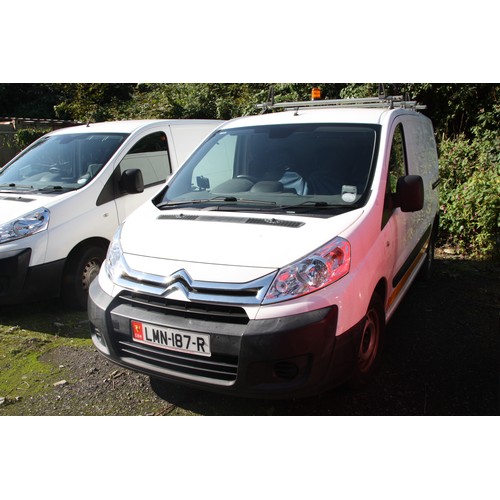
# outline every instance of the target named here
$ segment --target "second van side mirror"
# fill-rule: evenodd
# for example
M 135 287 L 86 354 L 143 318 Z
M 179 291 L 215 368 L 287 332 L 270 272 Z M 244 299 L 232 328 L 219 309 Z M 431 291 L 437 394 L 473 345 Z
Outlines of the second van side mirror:
M 424 186 L 422 177 L 418 175 L 407 175 L 399 178 L 397 184 L 396 193 L 393 199 L 394 204 L 394 208 L 399 207 L 402 212 L 415 212 L 420 210 L 423 208 L 424 200 Z
M 144 190 L 144 185 L 143 178 L 141 170 L 137 169 L 126 169 L 122 174 L 119 183 L 121 189 L 127 193 L 130 194 L 142 193 Z

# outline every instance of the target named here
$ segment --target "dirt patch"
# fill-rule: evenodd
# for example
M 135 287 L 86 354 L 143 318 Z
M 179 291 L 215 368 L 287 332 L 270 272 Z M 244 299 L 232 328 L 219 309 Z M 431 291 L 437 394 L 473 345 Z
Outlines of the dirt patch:
M 151 389 L 148 377 L 123 369 L 102 358 L 93 347 L 86 348 L 61 346 L 41 356 L 39 361 L 60 367 L 60 379 L 53 384 L 53 389 L 43 394 L 23 399 L 13 404 L 9 404 L 5 409 L 11 415 L 137 415 L 152 415 L 165 414 L 176 409 L 175 407 L 157 396 Z
M 42 394 L 9 402 L 0 407 L 0 415 L 384 415 L 499 415 L 500 377 L 500 267 L 498 263 L 469 261 L 440 251 L 435 262 L 434 274 L 430 282 L 415 282 L 388 327 L 385 350 L 380 370 L 371 384 L 361 391 L 342 387 L 317 397 L 290 401 L 264 401 L 231 397 L 185 388 L 174 384 L 151 382 L 148 377 L 116 366 L 99 355 L 93 347 L 59 347 L 42 356 L 41 360 L 60 369 L 60 381 Z

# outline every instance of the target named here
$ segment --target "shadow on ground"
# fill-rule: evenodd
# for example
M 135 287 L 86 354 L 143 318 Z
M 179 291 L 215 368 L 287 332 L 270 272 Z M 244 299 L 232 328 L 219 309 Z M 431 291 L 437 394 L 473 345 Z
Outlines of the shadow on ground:
M 41 333 L 84 338 L 90 338 L 87 313 L 84 311 L 70 310 L 60 299 L 52 299 L 50 300 L 42 301 L 24 304 L 5 306 L 0 306 L 0 322 L 3 326 L 20 328 L 24 330 L 35 331 Z

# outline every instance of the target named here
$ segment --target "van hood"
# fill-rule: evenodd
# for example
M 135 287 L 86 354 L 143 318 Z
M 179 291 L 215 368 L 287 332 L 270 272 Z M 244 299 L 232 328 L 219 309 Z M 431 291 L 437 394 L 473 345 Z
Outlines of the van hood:
M 47 196 L 28 193 L 0 192 L 0 224 L 13 220 L 33 210 L 38 209 L 47 205 L 48 200 Z
M 179 262 L 260 268 L 280 268 L 310 253 L 343 232 L 362 215 L 364 209 L 358 209 L 327 218 L 307 217 L 291 214 L 267 214 L 194 211 L 190 210 L 159 211 L 151 203 L 146 203 L 129 217 L 122 227 L 121 238 L 122 249 L 125 254 Z

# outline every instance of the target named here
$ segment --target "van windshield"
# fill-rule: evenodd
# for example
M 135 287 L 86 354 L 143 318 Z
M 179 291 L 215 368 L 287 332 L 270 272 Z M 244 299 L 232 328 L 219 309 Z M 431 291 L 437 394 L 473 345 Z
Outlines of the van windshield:
M 289 210 L 296 208 L 309 211 L 334 207 L 347 209 L 358 207 L 365 203 L 368 196 L 378 145 L 379 127 L 373 125 L 323 124 L 278 125 L 238 128 L 219 131 L 204 144 L 173 177 L 163 196 L 155 200 L 160 208 L 165 209 L 181 205 L 185 206 L 218 205 L 218 210 L 234 210 L 241 206 L 247 209 L 254 203 L 256 210 Z
M 58 135 L 44 137 L 32 144 L 23 154 L 6 165 L 0 172 L 0 190 L 36 190 L 54 192 L 64 190 L 81 188 L 89 182 L 103 167 L 124 141 L 128 134 L 70 134 Z

